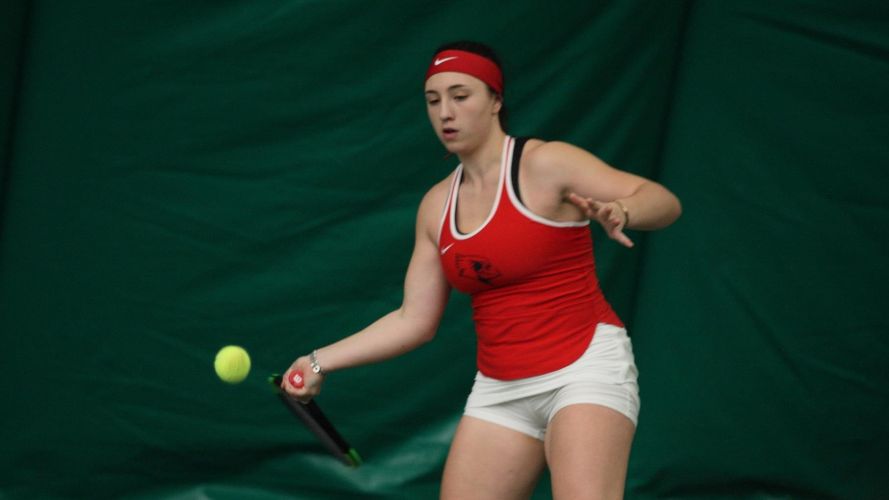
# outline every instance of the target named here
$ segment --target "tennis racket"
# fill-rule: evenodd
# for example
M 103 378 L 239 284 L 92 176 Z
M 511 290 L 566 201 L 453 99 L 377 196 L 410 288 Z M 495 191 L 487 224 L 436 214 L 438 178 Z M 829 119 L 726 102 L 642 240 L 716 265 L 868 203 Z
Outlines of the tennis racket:
M 330 453 L 347 466 L 354 467 L 361 465 L 362 460 L 357 451 L 349 445 L 346 441 L 326 417 L 314 400 L 304 403 L 280 388 L 283 379 L 282 375 L 272 375 L 268 381 L 278 389 L 278 396 L 289 410 L 302 421 L 307 428 L 316 436 Z M 293 371 L 288 380 L 294 387 L 301 388 L 304 384 L 302 372 Z

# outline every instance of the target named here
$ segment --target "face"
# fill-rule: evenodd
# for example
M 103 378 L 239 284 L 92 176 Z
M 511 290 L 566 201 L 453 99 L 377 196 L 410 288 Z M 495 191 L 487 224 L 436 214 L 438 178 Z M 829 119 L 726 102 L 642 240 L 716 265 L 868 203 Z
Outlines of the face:
M 492 127 L 499 127 L 498 113 L 501 107 L 501 100 L 490 91 L 485 83 L 474 77 L 463 73 L 453 72 L 443 72 L 432 76 L 425 82 L 425 93 L 429 118 L 438 137 L 450 152 L 455 153 L 470 150 L 482 143 L 488 136 Z

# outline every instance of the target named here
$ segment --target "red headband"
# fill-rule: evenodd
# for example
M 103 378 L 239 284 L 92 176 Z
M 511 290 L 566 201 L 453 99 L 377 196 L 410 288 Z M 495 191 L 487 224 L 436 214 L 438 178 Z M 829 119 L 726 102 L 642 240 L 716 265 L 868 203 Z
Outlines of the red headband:
M 477 78 L 487 84 L 499 94 L 503 94 L 503 79 L 501 70 L 493 61 L 483 56 L 470 52 L 458 50 L 445 50 L 435 55 L 426 75 L 426 80 L 433 75 L 442 72 L 460 72 Z

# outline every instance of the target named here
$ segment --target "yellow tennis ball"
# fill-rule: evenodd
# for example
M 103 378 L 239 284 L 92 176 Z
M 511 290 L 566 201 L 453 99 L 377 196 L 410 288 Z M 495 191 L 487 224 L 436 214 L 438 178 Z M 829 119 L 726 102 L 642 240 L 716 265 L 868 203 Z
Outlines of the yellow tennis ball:
M 234 345 L 224 346 L 217 354 L 214 363 L 215 372 L 222 381 L 232 384 L 238 383 L 244 380 L 247 376 L 251 367 L 251 363 L 249 355 L 242 347 Z

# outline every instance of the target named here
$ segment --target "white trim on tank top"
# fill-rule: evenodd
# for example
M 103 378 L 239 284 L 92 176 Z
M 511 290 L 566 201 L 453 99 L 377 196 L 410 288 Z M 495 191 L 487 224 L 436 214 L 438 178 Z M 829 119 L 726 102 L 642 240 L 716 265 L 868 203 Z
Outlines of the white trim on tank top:
M 524 205 L 516 196 L 512 180 L 512 161 L 515 145 L 511 136 L 506 136 L 501 157 L 500 176 L 498 180 L 498 190 L 492 207 L 485 221 L 475 230 L 467 234 L 460 233 L 456 225 L 456 202 L 458 197 L 459 185 L 462 179 L 463 164 L 459 164 L 455 170 L 454 179 L 452 183 L 445 209 L 440 220 L 438 242 L 440 242 L 440 236 L 446 216 L 449 220 L 449 228 L 453 239 L 466 240 L 479 233 L 491 221 L 499 206 L 503 184 L 505 181 L 509 199 L 512 205 L 525 217 L 535 222 L 552 227 L 581 227 L 589 225 L 590 219 L 578 221 L 555 221 L 536 214 Z
M 501 159 L 500 172 L 498 180 L 498 186 L 494 202 L 487 217 L 480 226 L 470 233 L 466 234 L 462 234 L 458 229 L 456 223 L 456 204 L 458 197 L 459 189 L 459 185 L 462 180 L 463 164 L 458 165 L 455 175 L 454 189 L 449 204 L 449 227 L 451 232 L 451 236 L 456 240 L 465 240 L 470 238 L 477 234 L 488 225 L 493 218 L 496 212 L 500 202 L 506 167 L 511 159 L 512 154 L 511 142 L 513 138 L 507 135 L 504 140 L 503 148 L 501 152 Z
M 556 227 L 581 227 L 589 225 L 591 220 L 587 219 L 580 221 L 555 221 L 536 214 L 534 213 L 519 200 L 515 193 L 512 180 L 513 174 L 511 169 L 506 176 L 507 190 L 509 198 L 512 204 L 522 215 L 535 222 L 549 226 Z M 508 165 L 512 168 L 512 160 Z

